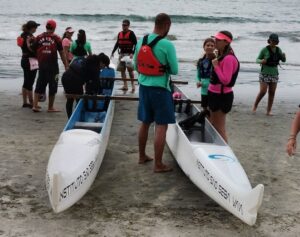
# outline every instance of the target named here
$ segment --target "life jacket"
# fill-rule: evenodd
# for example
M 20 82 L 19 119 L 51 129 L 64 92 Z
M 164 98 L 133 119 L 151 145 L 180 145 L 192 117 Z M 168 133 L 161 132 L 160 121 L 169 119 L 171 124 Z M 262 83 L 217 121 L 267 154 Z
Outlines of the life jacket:
M 231 55 L 235 57 L 238 63 L 238 66 L 236 71 L 232 76 L 230 82 L 226 85 L 222 84 L 222 83 L 219 78 L 215 70 L 212 70 L 212 73 L 210 79 L 210 83 L 214 85 L 221 84 L 221 91 L 223 94 L 223 88 L 226 87 L 233 87 L 235 85 L 236 79 L 237 79 L 240 67 L 240 64 L 238 60 L 235 55 L 231 52 L 223 56 L 219 59 L 218 60 L 220 63 L 227 55 Z
M 79 57 L 87 55 L 87 51 L 85 50 L 84 45 L 80 43 L 76 40 L 77 47 L 74 49 L 72 53 L 74 53 L 72 54 Z
M 212 64 L 211 60 L 207 58 L 204 56 L 203 58 L 199 59 L 198 63 L 197 64 L 198 74 L 200 78 L 209 78 L 211 77 L 212 69 Z
M 22 48 L 24 44 L 25 41 L 23 37 L 21 35 L 17 37 L 17 46 L 21 47 Z
M 130 30 L 126 32 L 121 31 L 118 35 L 118 44 L 120 49 L 120 53 L 132 53 L 133 51 L 134 44 L 133 43 L 130 39 L 131 30 L 130 32 Z
M 158 60 L 153 53 L 152 48 L 164 37 L 158 36 L 151 42 L 152 43 L 147 44 L 148 35 L 145 35 L 143 39 L 142 45 L 137 56 L 137 71 L 142 74 L 146 75 L 155 76 L 163 76 L 166 70 L 166 66 L 161 64 Z
M 270 57 L 268 58 L 266 63 L 265 65 L 273 67 L 275 67 L 279 65 L 279 61 L 281 60 L 281 56 L 279 52 L 279 48 L 277 46 L 276 49 L 275 54 L 269 45 L 266 48 L 268 49 Z

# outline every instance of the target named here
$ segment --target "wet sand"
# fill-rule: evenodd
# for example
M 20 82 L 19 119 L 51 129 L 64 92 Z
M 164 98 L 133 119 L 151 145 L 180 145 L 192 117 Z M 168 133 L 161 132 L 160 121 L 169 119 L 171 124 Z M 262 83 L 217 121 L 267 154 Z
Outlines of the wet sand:
M 0 236 L 143 236 L 264 236 L 300 236 L 300 188 L 299 184 L 300 156 L 298 152 L 293 159 L 286 159 L 285 146 L 291 120 L 297 108 L 297 99 L 292 98 L 288 100 L 279 94 L 274 103 L 274 116 L 268 118 L 265 114 L 265 99 L 254 116 L 250 111 L 257 90 L 236 93 L 235 105 L 227 120 L 229 143 L 243 166 L 253 186 L 261 183 L 265 185 L 265 193 L 256 224 L 252 227 L 245 224 L 217 204 L 194 186 L 177 165 L 167 146 L 164 153 L 164 160 L 175 168 L 172 173 L 154 174 L 152 170 L 152 162 L 142 165 L 138 164 L 137 132 L 139 124 L 136 118 L 137 102 L 116 101 L 116 109 L 108 148 L 96 179 L 88 193 L 76 204 L 65 212 L 58 214 L 52 213 L 45 186 L 45 171 L 49 156 L 66 122 L 64 107 L 65 100 L 61 87 L 57 96 L 56 105 L 64 111 L 60 113 L 47 113 L 45 101 L 42 105 L 44 112 L 34 113 L 29 109 L 21 109 L 21 97 L 19 93 L 21 82 L 16 86 L 3 79 L 0 95 L 0 136 Z M 153 155 L 152 134 L 147 148 L 149 155 Z

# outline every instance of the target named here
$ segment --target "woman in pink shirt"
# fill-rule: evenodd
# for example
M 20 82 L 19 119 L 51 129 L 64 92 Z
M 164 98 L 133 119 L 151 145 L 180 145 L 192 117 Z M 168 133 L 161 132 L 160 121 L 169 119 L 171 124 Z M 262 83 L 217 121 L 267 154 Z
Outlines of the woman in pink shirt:
M 70 47 L 72 43 L 72 36 L 74 32 L 75 31 L 71 28 L 73 27 L 67 27 L 63 36 L 62 42 L 63 50 L 67 59 L 69 63 L 71 62 L 73 58 L 73 54 L 70 51 Z
M 227 31 L 220 31 L 214 36 L 216 44 L 216 48 L 218 51 L 217 59 L 211 60 L 214 68 L 212 72 L 211 78 L 208 90 L 208 105 L 210 112 L 210 121 L 215 128 L 223 138 L 227 142 L 228 141 L 225 128 L 226 114 L 231 110 L 233 102 L 234 96 L 232 88 L 234 86 L 239 70 L 239 61 L 235 56 L 233 51 L 230 45 L 232 41 L 233 37 L 231 33 Z

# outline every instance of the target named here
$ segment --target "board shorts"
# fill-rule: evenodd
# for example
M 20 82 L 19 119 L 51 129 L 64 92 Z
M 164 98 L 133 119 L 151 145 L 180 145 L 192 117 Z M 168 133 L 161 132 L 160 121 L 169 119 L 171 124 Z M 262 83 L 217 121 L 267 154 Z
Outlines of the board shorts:
M 45 94 L 47 85 L 49 84 L 49 96 L 54 96 L 57 92 L 59 76 L 58 72 L 59 72 L 58 68 L 56 69 L 48 70 L 50 69 L 42 69 L 40 68 L 35 90 L 35 93 L 40 94 Z
M 234 96 L 233 92 L 221 94 L 210 92 L 212 91 L 208 91 L 208 105 L 209 109 L 213 112 L 220 110 L 224 113 L 226 114 L 226 113 L 230 112 L 232 107 Z
M 269 75 L 260 73 L 259 76 L 259 80 L 260 82 L 269 83 L 278 83 L 279 77 L 278 75 Z
M 139 85 L 139 93 L 138 116 L 138 120 L 148 124 L 154 122 L 159 125 L 163 125 L 168 124 L 175 123 L 175 118 L 174 105 L 172 96 L 171 92 L 164 88 Z
M 120 54 L 117 67 L 117 71 L 125 71 L 127 67 L 128 71 L 133 71 L 134 69 L 133 63 L 131 58 L 131 60 L 126 60 L 122 61 L 123 56 L 124 57 L 128 57 L 130 55 L 128 54 Z

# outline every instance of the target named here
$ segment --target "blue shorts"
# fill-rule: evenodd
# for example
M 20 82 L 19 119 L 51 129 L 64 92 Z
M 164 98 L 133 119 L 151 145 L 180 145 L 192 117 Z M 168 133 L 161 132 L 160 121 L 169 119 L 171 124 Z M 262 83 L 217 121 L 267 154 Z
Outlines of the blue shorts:
M 175 116 L 173 100 L 171 92 L 166 89 L 158 87 L 154 87 L 139 85 L 139 95 L 138 116 L 138 120 L 143 122 L 149 124 L 155 121 L 155 123 L 159 125 L 163 125 L 173 123 L 175 123 Z

